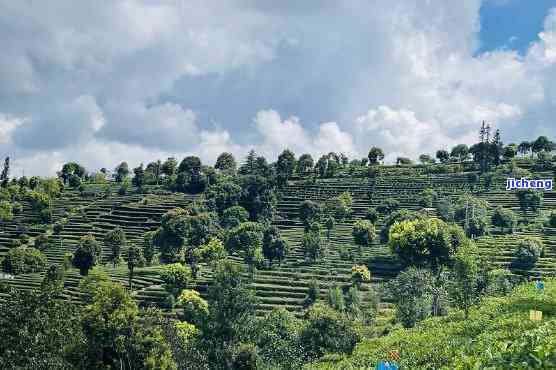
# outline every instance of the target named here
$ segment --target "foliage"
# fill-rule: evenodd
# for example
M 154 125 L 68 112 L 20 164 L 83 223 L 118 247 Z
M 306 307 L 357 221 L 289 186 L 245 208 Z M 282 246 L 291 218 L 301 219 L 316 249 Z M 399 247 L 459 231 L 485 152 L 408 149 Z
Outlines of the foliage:
M 383 214 L 389 214 L 395 211 L 396 210 L 400 207 L 400 202 L 397 200 L 393 198 L 386 198 L 383 203 L 377 207 L 377 211 Z
M 308 308 L 318 300 L 320 290 L 318 282 L 314 279 L 312 279 L 309 283 L 307 294 L 304 299 L 303 304 L 304 308 Z
M 430 188 L 426 188 L 422 193 L 420 199 L 419 198 L 419 203 L 421 206 L 429 208 L 433 206 L 438 197 L 438 194 L 434 190 Z
M 13 217 L 13 208 L 11 203 L 7 201 L 0 201 L 0 222 L 12 221 Z
M 208 316 L 209 312 L 209 306 L 207 301 L 203 299 L 197 291 L 189 289 L 186 289 L 182 291 L 177 300 L 177 304 L 183 309 L 183 320 L 184 320 L 198 327 L 204 324 Z
M 309 231 L 304 232 L 303 238 L 301 243 L 301 247 L 305 257 L 313 261 L 320 259 L 323 255 L 325 251 L 325 246 L 319 232 Z
M 476 255 L 477 251 L 470 243 L 470 245 L 459 249 L 455 256 L 452 272 L 451 296 L 456 307 L 463 309 L 467 319 L 470 307 L 479 299 L 478 283 L 479 281 L 479 268 Z
M 327 294 L 326 299 L 326 303 L 332 308 L 337 311 L 342 312 L 346 309 L 344 297 L 342 289 L 337 285 L 335 284 L 329 288 Z
M 239 253 L 252 271 L 255 265 L 261 262 L 262 256 L 262 244 L 263 232 L 262 227 L 260 224 L 252 222 L 246 222 L 234 228 L 229 231 L 225 246 L 229 253 Z
M 433 276 L 426 270 L 422 270 L 411 267 L 402 272 L 393 280 L 388 285 L 389 293 L 394 300 L 396 309 L 395 316 L 396 320 L 401 323 L 404 327 L 413 327 L 418 322 L 430 316 L 433 300 L 432 289 L 433 291 Z
M 66 357 L 66 351 L 79 343 L 82 337 L 78 327 L 78 317 L 77 306 L 68 304 L 57 298 L 53 292 L 48 290 L 41 291 L 11 290 L 0 302 L 0 336 L 2 340 L 0 347 L 0 369 L 71 369 Z
M 366 340 L 360 344 L 351 357 L 331 356 L 309 368 L 316 369 L 352 369 L 373 366 L 380 360 L 385 360 L 385 354 L 394 349 L 398 349 L 401 355 L 400 368 L 411 369 L 474 369 L 478 368 L 493 369 L 551 369 L 556 367 L 556 320 L 556 282 L 549 280 L 545 282 L 545 292 L 540 295 L 532 284 L 521 285 L 509 297 L 497 297 L 484 299 L 479 306 L 471 308 L 468 319 L 460 312 L 455 312 L 446 317 L 434 318 L 425 321 L 412 329 L 398 329 L 383 337 Z M 543 321 L 528 320 L 530 310 L 539 310 L 543 312 Z
M 350 216 L 352 211 L 351 207 L 353 202 L 353 200 L 350 193 L 344 192 L 336 197 L 331 198 L 326 201 L 325 206 L 326 212 L 334 217 L 336 220 L 341 221 Z
M 353 225 L 352 234 L 355 243 L 361 247 L 369 247 L 376 237 L 375 227 L 370 221 L 366 220 L 357 220 Z
M 134 274 L 134 268 L 142 266 L 146 263 L 141 249 L 135 245 L 131 245 L 128 249 L 127 254 L 127 264 L 129 272 L 129 288 L 132 289 L 132 282 Z
M 377 164 L 384 159 L 384 154 L 382 150 L 382 149 L 376 147 L 372 147 L 369 152 L 368 155 L 369 164 L 371 165 L 375 165 Z
M 355 286 L 360 287 L 363 282 L 370 282 L 371 278 L 371 275 L 367 267 L 368 266 L 360 265 L 354 265 L 351 269 L 351 280 Z
M 376 209 L 377 208 L 369 207 L 366 212 L 365 219 L 369 220 L 372 224 L 376 224 L 376 221 L 377 223 L 379 217 L 378 212 Z
M 357 343 L 360 339 L 360 336 L 349 321 L 338 312 L 324 304 L 316 303 L 306 311 L 304 318 L 307 322 L 300 335 L 300 340 L 306 354 L 310 358 L 316 358 L 321 356 L 325 353 L 351 353 Z
M 73 266 L 80 270 L 80 274 L 86 276 L 89 270 L 100 261 L 101 253 L 101 249 L 100 245 L 92 234 L 88 234 L 81 237 L 78 248 L 75 251 L 73 255 L 72 262 Z
M 237 166 L 236 161 L 234 157 L 231 153 L 225 152 L 219 155 L 216 161 L 214 168 L 224 172 L 228 172 L 232 173 L 235 172 Z
M 515 253 L 516 263 L 526 268 L 531 268 L 535 265 L 538 260 L 542 255 L 544 247 L 542 240 L 538 238 L 534 237 L 522 237 L 517 241 Z
M 521 189 L 517 190 L 516 194 L 519 200 L 522 211 L 531 210 L 535 212 L 542 206 L 543 202 L 543 192 L 539 190 L 529 189 Z
M 221 219 L 221 226 L 228 229 L 238 226 L 242 223 L 248 221 L 249 217 L 249 213 L 243 207 L 239 206 L 231 206 L 233 207 L 226 208 L 223 213 Z
M 227 254 L 223 242 L 216 238 L 211 238 L 208 242 L 202 245 L 194 251 L 195 258 L 200 262 L 207 263 L 220 260 L 226 258 Z
M 124 231 L 121 227 L 117 227 L 105 233 L 104 240 L 104 244 L 110 248 L 111 253 L 109 259 L 113 264 L 114 268 L 119 262 L 120 258 L 121 250 L 126 244 L 126 236 Z
M 242 188 L 238 185 L 230 181 L 227 181 L 210 186 L 205 193 L 205 197 L 207 201 L 207 205 L 209 209 L 217 211 L 220 215 L 225 210 L 238 205 L 242 195 Z
M 164 288 L 170 293 L 175 296 L 178 296 L 183 289 L 187 288 L 188 285 L 192 277 L 191 269 L 179 263 L 175 263 L 173 264 L 165 265 L 160 272 L 160 276 L 164 283 Z
M 2 270 L 7 273 L 16 274 L 14 275 L 35 272 L 41 272 L 47 267 L 47 257 L 39 250 L 31 247 L 21 246 L 9 250 L 2 261 Z
M 514 229 L 517 223 L 517 216 L 512 210 L 501 207 L 497 207 L 494 212 L 491 219 L 493 225 L 499 227 L 503 231 L 507 227 L 511 233 Z
M 306 200 L 301 202 L 299 208 L 299 219 L 304 223 L 305 227 L 314 222 L 319 222 L 321 216 L 322 210 L 320 204 L 317 203 L 310 200 Z
M 289 246 L 287 242 L 281 237 L 278 227 L 271 226 L 264 230 L 262 245 L 262 250 L 264 257 L 268 259 L 271 266 L 273 261 L 273 260 L 277 259 L 280 264 L 287 254 L 289 250 Z

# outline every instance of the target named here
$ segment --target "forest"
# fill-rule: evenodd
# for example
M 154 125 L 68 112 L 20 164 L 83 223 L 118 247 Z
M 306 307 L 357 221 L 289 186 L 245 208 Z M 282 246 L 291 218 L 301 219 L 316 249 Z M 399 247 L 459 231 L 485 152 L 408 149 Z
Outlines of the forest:
M 274 163 L 252 150 L 243 159 L 226 152 L 219 155 L 214 165 L 204 164 L 198 156 L 157 160 L 132 168 L 124 160 L 114 168 L 88 169 L 76 162 L 65 163 L 55 177 L 13 177 L 7 155 L 0 177 L 0 369 L 373 369 L 381 362 L 394 363 L 402 369 L 556 369 L 556 193 L 551 189 L 506 189 L 506 179 L 553 179 L 556 174 L 556 144 L 545 136 L 518 143 L 502 143 L 501 133 L 483 122 L 474 145 L 463 144 L 413 158 L 398 157 L 394 163 L 384 163 L 386 153 L 374 145 L 365 158 L 348 158 L 345 154 L 333 152 L 317 157 L 285 148 Z

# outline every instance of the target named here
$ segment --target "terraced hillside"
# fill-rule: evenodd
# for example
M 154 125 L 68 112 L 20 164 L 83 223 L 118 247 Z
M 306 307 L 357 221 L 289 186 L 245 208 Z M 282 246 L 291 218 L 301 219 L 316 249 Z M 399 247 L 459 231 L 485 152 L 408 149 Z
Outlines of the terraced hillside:
M 510 266 L 516 235 L 533 235 L 543 238 L 546 251 L 534 269 L 529 271 L 513 270 L 516 274 L 539 276 L 556 276 L 556 229 L 544 227 L 538 220 L 544 212 L 556 210 L 556 193 L 546 191 L 541 213 L 521 212 L 517 195 L 501 190 L 504 184 L 491 184 L 490 188 L 481 182 L 471 182 L 469 174 L 400 176 L 398 167 L 383 167 L 380 176 L 373 178 L 344 177 L 318 180 L 313 183 L 294 178 L 280 193 L 274 221 L 291 247 L 290 253 L 280 265 L 257 271 L 251 283 L 259 299 L 259 314 L 279 305 L 300 314 L 309 283 L 314 279 L 320 283 L 322 297 L 331 284 L 348 285 L 352 266 L 357 263 L 366 263 L 372 274 L 371 284 L 376 285 L 394 277 L 401 267 L 385 244 L 376 241 L 372 246 L 361 251 L 354 243 L 351 235 L 353 222 L 363 217 L 368 207 L 378 207 L 387 197 L 399 200 L 401 209 L 422 210 L 418 200 L 420 192 L 431 187 L 444 196 L 457 196 L 467 191 L 487 201 L 492 211 L 499 204 L 517 212 L 520 218 L 519 232 L 512 235 L 499 235 L 496 229 L 492 228 L 491 235 L 477 240 L 481 253 L 498 265 Z M 94 234 L 100 242 L 107 231 L 119 226 L 124 229 L 130 243 L 140 243 L 145 232 L 157 228 L 162 215 L 171 209 L 189 204 L 195 197 L 186 194 L 165 192 L 152 188 L 162 194 L 154 195 L 137 194 L 132 191 L 127 195 L 95 196 L 84 196 L 75 191 L 65 191 L 62 197 L 53 202 L 54 221 L 66 216 L 69 221 L 60 235 L 54 235 L 51 226 L 37 224 L 37 216 L 26 203 L 23 212 L 12 221 L 3 225 L 0 234 L 0 256 L 6 253 L 14 239 L 26 233 L 32 238 L 42 233 L 48 235 L 49 246 L 45 252 L 50 263 L 62 263 L 65 254 L 74 250 L 80 237 L 88 233 Z M 343 192 L 350 192 L 354 200 L 352 218 L 336 225 L 328 241 L 328 251 L 325 257 L 317 263 L 311 264 L 306 261 L 301 250 L 303 226 L 299 219 L 298 210 L 301 202 L 308 199 L 322 202 Z M 135 297 L 140 304 L 162 304 L 166 295 L 158 275 L 159 265 L 137 269 L 133 283 Z M 41 274 L 24 274 L 8 280 L 9 284 L 26 289 L 37 287 L 42 279 Z M 71 271 L 66 279 L 65 294 L 69 300 L 79 301 L 78 284 L 80 277 L 76 271 Z M 127 283 L 127 267 L 122 264 L 115 269 L 107 264 L 106 270 L 113 279 Z M 202 266 L 196 288 L 203 294 L 211 279 L 211 270 L 206 266 Z M 382 302 L 381 315 L 388 316 L 390 309 L 388 302 Z M 351 258 L 343 258 L 339 252 L 345 248 L 351 253 Z M 103 245 L 103 260 L 106 261 L 109 250 Z M 385 221 L 382 216 L 375 225 L 380 229 Z M 427 209 L 428 214 L 435 214 L 435 209 Z

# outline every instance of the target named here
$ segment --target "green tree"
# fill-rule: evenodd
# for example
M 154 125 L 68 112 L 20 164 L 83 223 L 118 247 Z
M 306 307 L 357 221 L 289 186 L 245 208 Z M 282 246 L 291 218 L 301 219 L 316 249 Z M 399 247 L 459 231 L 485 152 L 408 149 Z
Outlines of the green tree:
M 186 289 L 181 292 L 178 298 L 177 302 L 178 306 L 183 309 L 183 313 L 181 318 L 189 323 L 193 324 L 197 327 L 203 327 L 206 323 L 209 313 L 209 305 L 207 301 L 201 297 L 199 293 L 194 290 Z
M 397 200 L 393 198 L 386 198 L 382 204 L 377 207 L 377 211 L 381 213 L 382 214 L 389 214 L 393 212 L 399 208 L 401 203 Z
M 464 310 L 465 318 L 467 319 L 469 315 L 469 310 L 472 305 L 477 302 L 479 295 L 478 289 L 479 269 L 476 256 L 477 251 L 473 248 L 469 246 L 468 247 L 460 248 L 456 254 L 454 260 L 454 265 L 452 271 L 453 278 L 452 281 L 451 297 L 456 307 Z
M 171 294 L 176 297 L 180 294 L 182 290 L 187 288 L 192 278 L 191 269 L 179 263 L 164 265 L 160 273 L 160 277 L 164 283 L 164 288 Z
M 171 157 L 170 157 L 162 164 L 161 171 L 166 177 L 170 177 L 174 175 L 176 171 L 177 166 L 177 162 L 175 158 Z
M 109 261 L 113 263 L 114 269 L 120 261 L 121 250 L 125 247 L 126 243 L 126 236 L 124 231 L 121 227 L 117 227 L 109 231 L 105 234 L 104 239 L 104 244 L 110 248 L 111 253 Z
M 13 208 L 11 203 L 7 201 L 3 200 L 4 201 L 0 201 L 0 222 L 4 222 L 11 221 L 13 218 Z
M 79 314 L 75 311 L 78 307 L 56 298 L 56 292 L 47 289 L 42 291 L 10 290 L 0 301 L 0 336 L 2 340 L 0 347 L 0 369 L 67 369 L 72 368 L 67 360 L 66 353 L 68 349 L 78 344 L 83 338 L 78 323 Z
M 249 267 L 250 272 L 254 273 L 254 267 L 261 262 L 263 257 L 262 246 L 263 230 L 261 224 L 250 222 L 245 222 L 230 230 L 225 245 L 227 250 L 231 253 L 238 253 Z
M 269 226 L 271 227 L 266 228 L 263 235 L 262 250 L 264 257 L 268 259 L 271 267 L 272 266 L 273 260 L 277 259 L 280 264 L 286 256 L 289 250 L 289 246 L 287 242 L 282 238 L 278 228 L 274 226 Z
M 379 217 L 378 213 L 376 209 L 372 207 L 369 207 L 366 212 L 365 219 L 369 221 L 373 224 L 377 224 L 375 223 L 377 222 Z
M 314 222 L 319 222 L 322 212 L 320 204 L 310 200 L 306 200 L 301 202 L 299 208 L 299 217 L 306 227 Z
M 517 246 L 515 251 L 516 263 L 520 266 L 529 269 L 533 267 L 537 262 L 539 258 L 543 255 L 544 247 L 542 240 L 538 238 L 534 237 L 522 237 L 516 242 Z
M 127 163 L 128 162 L 121 162 L 115 169 L 115 174 L 114 174 L 116 182 L 121 183 L 126 179 L 129 174 L 129 167 Z
M 302 154 L 299 158 L 298 162 L 297 171 L 299 175 L 306 175 L 312 172 L 314 166 L 314 162 L 312 156 L 309 154 Z
M 543 195 L 542 191 L 530 189 L 517 190 L 516 194 L 518 197 L 520 203 L 520 207 L 522 211 L 531 210 L 535 212 L 539 210 L 543 203 Z
M 140 189 L 145 185 L 145 172 L 143 167 L 143 163 L 142 163 L 137 167 L 133 169 L 134 175 L 134 176 L 132 181 L 133 185 Z
M 384 154 L 382 150 L 382 149 L 376 147 L 372 147 L 369 152 L 368 155 L 369 164 L 371 165 L 375 165 L 377 164 L 384 159 Z
M 156 252 L 154 243 L 155 233 L 157 232 L 151 231 L 144 233 L 142 247 L 143 245 L 143 250 L 142 252 L 144 257 L 147 264 L 151 265 L 153 262 L 154 257 Z
M 224 152 L 219 155 L 216 161 L 214 168 L 224 172 L 235 173 L 237 165 L 234 157 L 231 153 L 227 152 Z
M 304 299 L 303 304 L 304 308 L 307 308 L 314 304 L 318 299 L 320 292 L 319 284 L 317 280 L 313 279 L 309 282 L 307 293 L 307 294 Z
M 161 225 L 156 232 L 153 239 L 154 245 L 158 246 L 161 254 L 161 259 L 166 262 L 173 262 L 184 259 L 184 246 L 187 236 L 187 219 L 189 212 L 182 208 L 175 208 L 164 214 L 161 219 Z
M 296 159 L 294 153 L 286 148 L 279 156 L 276 165 L 278 179 L 279 185 L 285 185 L 289 179 L 293 174 L 296 166 Z
M 405 328 L 413 327 L 418 322 L 430 316 L 433 299 L 433 276 L 426 270 L 422 270 L 411 267 L 400 273 L 400 274 L 388 284 L 388 290 L 393 299 L 396 310 L 395 315 L 396 320 L 402 324 Z
M 127 262 L 129 273 L 129 290 L 133 289 L 132 281 L 133 281 L 135 267 L 142 266 L 146 263 L 142 253 L 142 249 L 141 249 L 135 245 L 131 245 L 128 249 L 127 254 Z
M 334 229 L 335 225 L 335 220 L 332 216 L 328 216 L 325 220 L 325 226 L 327 230 L 327 241 L 329 241 L 330 240 L 331 232 Z
M 450 157 L 454 158 L 461 162 L 465 161 L 467 158 L 469 154 L 469 149 L 467 145 L 463 144 L 459 144 L 452 148 L 450 155 Z
M 343 292 L 341 288 L 337 285 L 332 285 L 328 290 L 326 298 L 326 301 L 328 305 L 337 311 L 344 312 L 346 308 L 345 303 Z
M 44 271 L 47 265 L 47 257 L 39 250 L 31 247 L 23 246 L 19 246 L 9 250 L 1 262 L 3 272 L 14 274 L 14 275 Z
M 494 212 L 491 218 L 492 224 L 500 228 L 503 233 L 504 228 L 508 228 L 512 234 L 517 223 L 517 218 L 516 214 L 512 210 L 503 208 L 504 207 L 498 206 Z
M 357 220 L 353 225 L 352 234 L 355 244 L 359 245 L 360 251 L 364 247 L 369 247 L 376 238 L 376 234 L 374 225 L 370 221 L 366 220 Z
M 448 162 L 450 157 L 449 153 L 445 150 L 438 150 L 436 153 L 436 158 L 442 163 L 446 163 Z
M 240 225 L 240 224 L 249 220 L 249 214 L 245 208 L 238 206 L 231 206 L 233 207 L 226 208 L 223 213 L 221 219 L 221 223 L 222 227 L 228 229 L 236 227 Z
M 324 254 L 325 250 L 325 246 L 323 242 L 319 231 L 308 230 L 304 233 L 301 245 L 304 256 L 310 260 L 314 262 L 321 258 Z
M 207 207 L 212 210 L 216 211 L 220 214 L 222 214 L 224 210 L 238 205 L 242 195 L 242 188 L 235 183 L 228 181 L 227 181 L 210 186 L 207 190 L 205 196 L 207 203 Z
M 87 234 L 80 238 L 79 246 L 73 254 L 72 262 L 73 266 L 79 269 L 81 275 L 86 276 L 91 268 L 95 265 L 100 261 L 101 253 L 101 247 L 92 234 Z
M 320 357 L 325 353 L 351 353 L 357 343 L 361 338 L 348 319 L 338 312 L 324 304 L 317 303 L 307 310 L 304 317 L 307 323 L 301 332 L 300 339 L 305 352 L 310 360 Z

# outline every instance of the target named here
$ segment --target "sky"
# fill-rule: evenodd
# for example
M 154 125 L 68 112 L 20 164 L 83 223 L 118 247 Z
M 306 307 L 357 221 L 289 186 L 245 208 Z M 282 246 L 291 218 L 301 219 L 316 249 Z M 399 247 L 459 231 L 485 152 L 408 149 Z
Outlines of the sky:
M 482 120 L 501 130 L 504 143 L 533 139 L 540 135 L 556 136 L 556 0 L 400 0 L 396 1 L 268 0 L 113 1 L 99 2 L 0 0 L 0 155 L 12 158 L 12 176 L 54 175 L 66 161 L 77 161 L 93 172 L 103 167 L 112 168 L 125 159 L 131 166 L 173 156 L 179 159 L 192 154 L 200 156 L 204 163 L 211 165 L 222 151 L 232 152 L 240 162 L 251 148 L 273 161 L 284 148 L 317 156 L 331 151 L 342 152 L 352 158 L 365 157 L 371 145 L 382 147 L 389 162 L 400 156 L 417 158 L 419 154 L 450 148 L 458 143 L 474 144 Z

